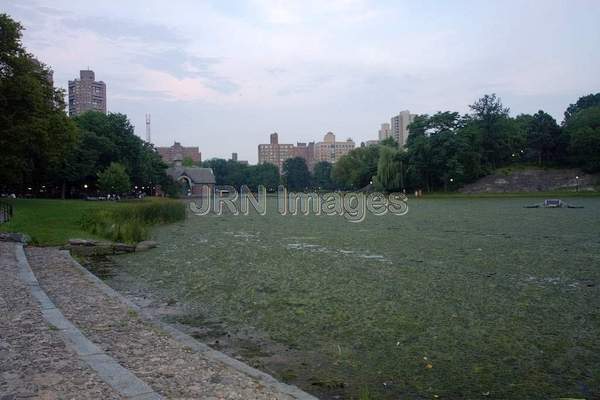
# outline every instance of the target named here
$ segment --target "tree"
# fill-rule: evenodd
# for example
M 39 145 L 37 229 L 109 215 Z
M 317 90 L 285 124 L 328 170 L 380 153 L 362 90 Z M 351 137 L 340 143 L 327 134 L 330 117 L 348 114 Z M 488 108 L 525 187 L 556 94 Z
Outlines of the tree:
M 398 147 L 398 143 L 395 139 L 394 137 L 390 136 L 380 141 L 379 145 L 384 146 L 392 147 L 397 149 Z
M 574 164 L 581 167 L 587 171 L 592 172 L 600 171 L 600 106 L 583 109 L 577 112 L 571 117 L 565 126 L 566 133 L 570 137 L 569 156 Z
M 313 172 L 313 186 L 317 189 L 325 189 L 323 190 L 333 189 L 334 185 L 331 175 L 332 171 L 332 164 L 326 161 L 322 161 L 315 164 Z
M 479 159 L 479 153 L 471 151 L 469 139 L 469 131 L 464 128 L 464 120 L 455 112 L 446 111 L 437 113 L 431 116 L 425 115 L 417 116 L 411 127 L 411 133 L 407 141 L 408 177 L 408 183 L 418 188 L 424 188 L 428 191 L 443 187 L 445 191 L 449 187 L 456 187 L 465 181 L 465 166 L 471 161 L 466 156 L 475 154 Z M 475 142 L 472 146 L 479 150 L 479 143 Z
M 378 163 L 377 174 L 374 178 L 375 187 L 379 190 L 391 192 L 400 188 L 401 180 L 400 158 L 398 157 L 399 151 L 389 146 L 381 146 Z
M 217 185 L 230 185 L 238 188 L 246 184 L 251 184 L 251 180 L 250 175 L 252 171 L 247 164 L 232 160 L 227 160 L 214 158 L 204 162 L 202 165 L 207 168 L 212 168 L 215 175 L 215 178 Z
M 563 138 L 560 128 L 553 117 L 541 110 L 532 116 L 526 115 L 521 115 L 516 118 L 516 121 L 524 131 L 527 142 L 527 156 L 535 159 L 538 165 L 542 166 L 559 160 L 563 158 L 566 152 L 567 143 Z
M 72 122 L 64 112 L 64 93 L 54 88 L 49 78 L 51 71 L 23 48 L 21 41 L 22 26 L 5 14 L 0 14 L 0 133 L 0 181 L 3 185 L 17 191 L 23 190 L 25 186 L 40 187 L 48 178 L 51 169 L 58 169 L 61 161 L 70 150 L 77 138 L 77 132 Z
M 127 174 L 125 167 L 121 164 L 113 162 L 110 166 L 103 171 L 98 173 L 98 185 L 101 191 L 108 194 L 122 194 L 128 192 L 131 187 L 129 176 Z
M 106 114 L 94 111 L 88 111 L 73 119 L 85 137 L 81 144 L 83 151 L 95 159 L 95 164 L 93 168 L 96 172 L 106 169 L 113 161 L 123 165 L 133 184 L 140 187 L 148 187 L 155 186 L 164 180 L 166 166 L 153 145 L 144 141 L 135 134 L 133 126 L 125 114 L 113 113 Z M 93 155 L 86 149 L 92 148 L 96 151 Z M 90 146 L 84 142 L 91 140 L 94 145 Z
M 494 94 L 489 95 L 485 95 L 470 106 L 472 113 L 467 120 L 467 124 L 471 124 L 471 128 L 481 136 L 480 143 L 481 148 L 479 150 L 482 156 L 482 163 L 492 170 L 501 165 L 512 161 L 512 154 L 516 151 L 520 151 L 517 147 L 523 143 L 518 137 L 519 132 L 509 118 L 509 108 L 503 106 L 501 99 Z
M 265 187 L 267 191 L 271 192 L 276 191 L 280 180 L 278 167 L 273 164 L 269 163 L 264 163 L 253 166 L 249 166 L 247 175 L 249 187 L 253 190 L 257 190 L 258 186 L 261 185 Z
M 595 94 L 590 94 L 586 96 L 580 97 L 575 104 L 570 104 L 566 110 L 564 114 L 564 118 L 563 125 L 566 125 L 571 118 L 578 112 L 587 108 L 600 106 L 600 92 Z
M 310 174 L 304 158 L 300 157 L 296 157 L 285 160 L 283 167 L 283 176 L 284 184 L 287 186 L 288 190 L 299 191 L 305 190 L 310 184 Z
M 201 165 L 206 168 L 211 168 L 215 177 L 216 185 L 229 185 L 228 178 L 228 167 L 227 160 L 218 158 L 215 158 L 204 161 Z
M 334 165 L 332 171 L 332 178 L 335 184 L 342 189 L 359 189 L 365 187 L 370 183 L 377 172 L 377 167 L 379 156 L 379 150 L 381 146 L 368 146 L 354 149 L 349 153 L 341 157 Z

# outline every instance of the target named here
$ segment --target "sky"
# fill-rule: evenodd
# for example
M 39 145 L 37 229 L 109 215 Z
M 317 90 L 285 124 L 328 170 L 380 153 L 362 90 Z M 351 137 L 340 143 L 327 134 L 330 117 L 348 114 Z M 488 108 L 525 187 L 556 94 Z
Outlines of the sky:
M 67 89 L 68 80 L 78 77 L 80 69 L 92 69 L 107 86 L 108 111 L 127 114 L 139 136 L 145 139 L 145 113 L 152 114 L 152 142 L 158 146 L 172 145 L 174 141 L 200 148 L 203 160 L 214 157 L 228 158 L 236 151 L 241 159 L 256 163 L 258 143 L 268 143 L 269 133 L 278 132 L 280 143 L 319 141 L 330 130 L 341 140 L 351 137 L 356 143 L 377 138 L 378 127 L 403 109 L 423 115 L 445 110 L 468 113 L 468 106 L 485 93 L 497 93 L 513 115 L 544 110 L 560 121 L 566 107 L 583 95 L 600 92 L 600 0 L 401 1 L 337 0 L 268 1 L 262 0 L 155 1 L 151 0 L 53 1 L 1 0 L 0 8 L 25 26 L 23 41 L 26 48 L 54 70 L 55 85 Z

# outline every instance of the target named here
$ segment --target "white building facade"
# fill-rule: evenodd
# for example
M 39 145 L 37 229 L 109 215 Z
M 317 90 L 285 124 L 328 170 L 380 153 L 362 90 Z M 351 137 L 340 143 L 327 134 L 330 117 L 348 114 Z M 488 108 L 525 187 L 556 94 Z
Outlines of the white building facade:
M 406 143 L 409 133 L 408 125 L 413 122 L 416 115 L 412 114 L 408 110 L 404 110 L 397 115 L 391 118 L 390 136 L 394 137 L 394 138 L 398 143 L 400 147 L 404 147 Z

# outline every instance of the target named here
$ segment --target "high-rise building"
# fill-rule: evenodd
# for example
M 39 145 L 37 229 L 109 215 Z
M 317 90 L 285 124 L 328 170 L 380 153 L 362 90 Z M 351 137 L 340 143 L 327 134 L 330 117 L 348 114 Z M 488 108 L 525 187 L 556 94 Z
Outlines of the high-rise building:
M 416 115 L 411 113 L 407 110 L 401 111 L 398 115 L 391 118 L 391 135 L 398 143 L 400 147 L 405 146 L 409 133 L 408 125 L 413 122 Z
M 390 124 L 388 123 L 383 123 L 382 122 L 381 127 L 378 132 L 378 137 L 379 141 L 385 140 L 386 139 L 390 136 L 391 132 Z
M 279 169 L 280 173 L 282 172 L 283 164 L 287 159 L 293 157 L 293 144 L 279 144 L 278 139 L 278 133 L 274 133 L 270 135 L 270 144 L 258 144 L 258 163 L 270 163 L 276 165 Z
M 335 136 L 332 132 L 328 132 L 325 136 L 323 142 L 313 143 L 315 142 L 304 143 L 298 142 L 296 146 L 292 144 L 282 144 L 278 143 L 278 137 L 277 133 L 271 134 L 270 144 L 258 144 L 258 163 L 271 163 L 277 166 L 281 172 L 285 161 L 290 158 L 297 157 L 303 158 L 311 172 L 317 162 L 322 161 L 334 163 L 342 156 L 349 153 L 356 146 L 352 138 L 342 142 L 335 142 Z
M 355 148 L 355 144 L 353 140 L 349 138 L 345 141 L 336 143 L 335 136 L 332 132 L 328 132 L 324 137 L 323 141 L 315 144 L 315 157 L 314 155 L 315 162 L 324 161 L 334 163 L 341 157 L 347 154 Z
M 95 81 L 95 76 L 94 71 L 88 70 L 80 70 L 80 79 L 76 79 L 68 82 L 69 112 L 69 116 L 76 116 L 88 111 L 93 110 L 106 113 L 107 109 L 106 102 L 106 86 L 104 82 L 100 81 Z

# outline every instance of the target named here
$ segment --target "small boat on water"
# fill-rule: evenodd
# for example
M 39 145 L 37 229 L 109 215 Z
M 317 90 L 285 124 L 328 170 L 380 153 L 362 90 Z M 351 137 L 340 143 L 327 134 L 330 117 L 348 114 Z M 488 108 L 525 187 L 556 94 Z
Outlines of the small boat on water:
M 579 206 L 571 204 L 568 203 L 559 199 L 546 199 L 541 203 L 537 203 L 525 206 L 525 208 L 584 208 L 583 206 Z

